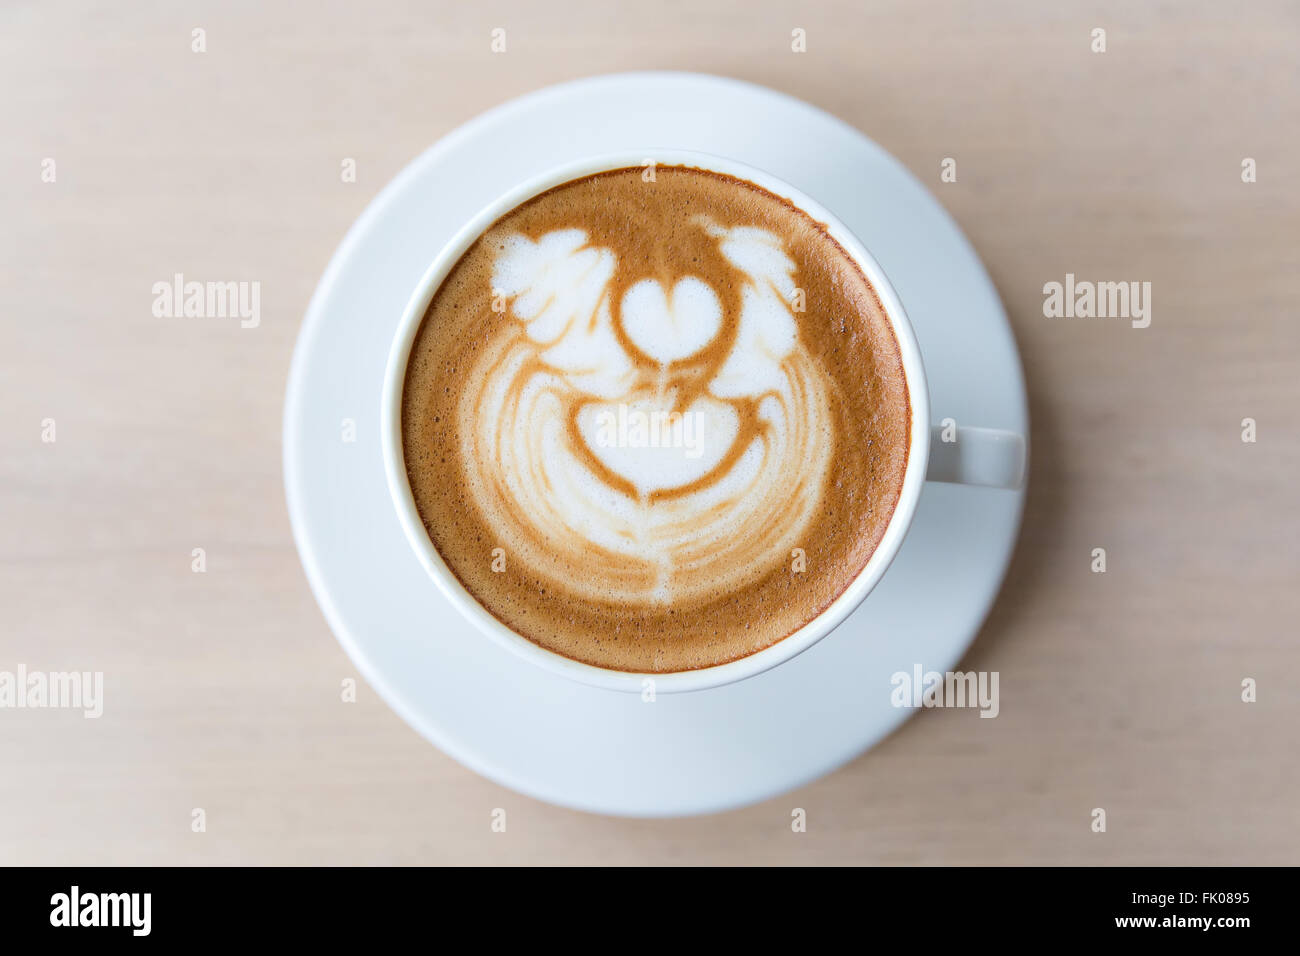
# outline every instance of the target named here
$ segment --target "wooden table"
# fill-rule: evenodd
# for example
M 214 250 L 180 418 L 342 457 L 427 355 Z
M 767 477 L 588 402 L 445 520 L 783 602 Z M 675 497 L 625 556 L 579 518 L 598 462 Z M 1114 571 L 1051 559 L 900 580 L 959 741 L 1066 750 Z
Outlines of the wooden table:
M 0 7 L 0 303 L 3 307 L 1 670 L 103 670 L 110 695 L 98 721 L 68 711 L 0 710 L 0 863 L 1300 863 L 1297 439 L 1297 279 L 1300 275 L 1300 12 L 1294 4 L 781 2 L 616 4 L 570 0 L 559 4 L 18 3 Z M 971 237 L 1002 292 L 1023 351 L 1032 405 L 1033 470 L 1023 537 L 1004 592 L 963 667 L 1001 672 L 1001 716 L 991 721 L 961 710 L 927 712 L 849 767 L 797 792 L 742 811 L 699 819 L 647 822 L 597 818 L 540 804 L 485 781 L 428 746 L 361 683 L 355 705 L 340 702 L 340 681 L 358 675 L 327 629 L 296 560 L 282 492 L 280 426 L 288 361 L 309 295 L 346 228 L 388 179 L 434 139 L 501 100 L 571 77 L 637 68 L 697 69 L 764 83 L 830 110 L 874 137 L 923 179 Z M 175 275 L 261 281 L 261 326 L 155 317 L 153 284 Z M 1044 317 L 1043 285 L 1065 278 L 1152 282 L 1152 323 Z M 791 833 L 792 808 L 807 810 L 807 833 Z M 491 831 L 493 809 L 508 809 L 508 832 Z M 957 159 L 957 182 L 940 181 L 943 158 Z M 1093 548 L 1106 549 L 1106 573 L 1091 571 Z M 506 29 L 506 53 L 490 51 L 495 27 Z M 1257 702 L 1241 701 L 1244 678 L 1257 681 Z M 356 182 L 341 181 L 343 159 L 356 159 Z M 791 52 L 794 29 L 806 30 L 806 53 Z M 1107 810 L 1106 833 L 1091 830 L 1096 807 Z M 206 573 L 192 573 L 193 549 L 204 548 Z M 1244 418 L 1256 421 L 1257 442 L 1242 442 Z M 1257 182 L 1243 182 L 1243 159 L 1255 159 Z M 206 810 L 206 831 L 193 832 L 192 809 Z

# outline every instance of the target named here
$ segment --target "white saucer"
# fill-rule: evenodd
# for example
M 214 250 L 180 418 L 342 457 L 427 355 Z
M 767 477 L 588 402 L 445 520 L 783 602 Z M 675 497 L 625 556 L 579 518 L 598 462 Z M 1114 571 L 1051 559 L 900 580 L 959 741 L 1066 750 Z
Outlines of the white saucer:
M 295 539 L 313 591 L 335 635 L 371 685 L 414 728 L 461 763 L 504 785 L 551 803 L 612 815 L 669 816 L 724 810 L 768 798 L 826 774 L 872 746 L 914 712 L 890 705 L 890 676 L 898 671 L 953 669 L 973 639 L 1000 587 L 1018 530 L 1025 492 L 928 483 L 908 537 L 882 582 L 845 624 L 799 657 L 737 685 L 643 702 L 638 696 L 588 687 L 548 673 L 480 636 L 446 603 L 405 540 L 386 487 L 379 438 L 379 405 L 385 362 L 406 299 L 449 236 L 493 198 L 538 172 L 580 157 L 650 145 L 703 151 L 740 160 L 787 180 L 836 212 L 876 256 L 897 289 L 916 330 L 930 382 L 932 418 L 1028 433 L 1026 398 L 1018 352 L 999 299 L 979 260 L 952 220 L 903 167 L 864 135 L 804 102 L 746 83 L 695 74 L 639 73 L 596 78 L 548 88 L 481 115 L 428 149 L 385 188 L 348 232 L 311 301 L 293 358 L 284 419 L 284 481 Z M 356 441 L 342 441 L 342 421 L 355 419 Z

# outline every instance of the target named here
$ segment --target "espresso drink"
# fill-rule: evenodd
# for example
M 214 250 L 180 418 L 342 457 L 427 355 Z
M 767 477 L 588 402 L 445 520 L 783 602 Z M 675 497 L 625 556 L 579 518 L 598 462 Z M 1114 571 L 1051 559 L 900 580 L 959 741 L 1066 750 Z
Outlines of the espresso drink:
M 500 217 L 463 255 L 435 294 L 413 345 L 402 398 L 401 424 L 406 466 L 415 501 L 433 544 L 464 587 L 497 619 L 532 642 L 575 660 L 616 670 L 671 672 L 726 663 L 768 647 L 814 619 L 851 583 L 878 545 L 900 496 L 909 450 L 911 405 L 897 341 L 877 296 L 856 263 L 813 219 L 781 198 L 743 180 L 692 168 L 659 166 L 652 176 L 640 167 L 597 174 L 557 186 Z

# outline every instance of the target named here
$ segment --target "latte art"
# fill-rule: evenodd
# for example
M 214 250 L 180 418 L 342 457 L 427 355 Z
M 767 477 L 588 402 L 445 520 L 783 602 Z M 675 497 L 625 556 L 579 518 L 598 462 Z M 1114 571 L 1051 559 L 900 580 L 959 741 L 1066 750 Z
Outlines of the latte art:
M 669 166 L 650 185 L 620 171 L 566 184 L 506 214 L 471 248 L 439 290 L 414 345 L 403 402 L 403 437 L 413 494 L 435 545 L 467 588 L 496 616 L 528 638 L 577 659 L 623 669 L 672 670 L 718 663 L 757 650 L 797 629 L 840 593 L 873 550 L 897 500 L 906 461 L 907 402 L 897 345 L 873 293 L 854 263 L 803 214 L 747 183 Z
M 459 404 L 462 465 L 483 478 L 471 490 L 498 539 L 508 541 L 535 573 L 592 600 L 611 599 L 630 605 L 688 600 L 750 582 L 782 561 L 804 533 L 816 507 L 834 446 L 828 436 L 828 382 L 798 341 L 795 315 L 788 304 L 794 296 L 793 264 L 777 235 L 751 227 L 725 229 L 700 222 L 744 280 L 735 335 L 723 344 L 723 302 L 707 282 L 694 275 L 639 278 L 617 297 L 612 282 L 618 258 L 614 251 L 593 245 L 581 229 L 556 230 L 534 240 L 510 235 L 493 265 L 494 294 L 506 297 L 518 329 L 482 353 Z M 646 421 L 695 423 L 700 445 L 693 450 L 671 445 L 634 449 L 598 440 L 601 427 L 630 407 Z M 569 570 L 596 547 L 608 558 L 589 576 L 574 581 Z

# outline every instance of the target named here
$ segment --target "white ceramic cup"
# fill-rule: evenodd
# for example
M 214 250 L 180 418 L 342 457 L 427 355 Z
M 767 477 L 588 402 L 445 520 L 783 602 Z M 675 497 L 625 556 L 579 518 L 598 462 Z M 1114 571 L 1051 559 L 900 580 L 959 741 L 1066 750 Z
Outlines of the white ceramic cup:
M 585 683 L 609 689 L 640 693 L 651 678 L 656 694 L 700 690 L 748 678 L 790 660 L 828 634 L 859 605 L 884 574 L 899 549 L 916 510 L 931 458 L 931 432 L 927 383 L 915 335 L 898 296 L 878 263 L 850 230 L 827 209 L 792 186 L 764 172 L 735 161 L 703 153 L 663 149 L 647 149 L 591 158 L 557 167 L 501 195 L 464 226 L 438 254 L 412 294 L 398 327 L 385 375 L 381 413 L 382 446 L 387 479 L 399 521 L 418 558 L 449 602 L 488 638 L 548 670 Z M 413 341 L 434 294 L 461 256 L 497 219 L 525 201 L 557 185 L 603 171 L 645 165 L 651 161 L 661 166 L 688 166 L 740 178 L 784 198 L 819 222 L 858 264 L 874 288 L 890 320 L 899 346 L 911 403 L 910 449 L 900 497 L 877 549 L 847 588 L 816 618 L 774 645 L 735 661 L 702 669 L 664 673 L 644 673 L 610 670 L 572 660 L 529 641 L 493 617 L 461 584 L 433 545 L 417 511 L 406 472 L 401 433 L 401 402 L 408 360 Z M 1025 437 L 1000 431 L 963 427 L 929 479 L 1016 488 L 1024 478 Z

